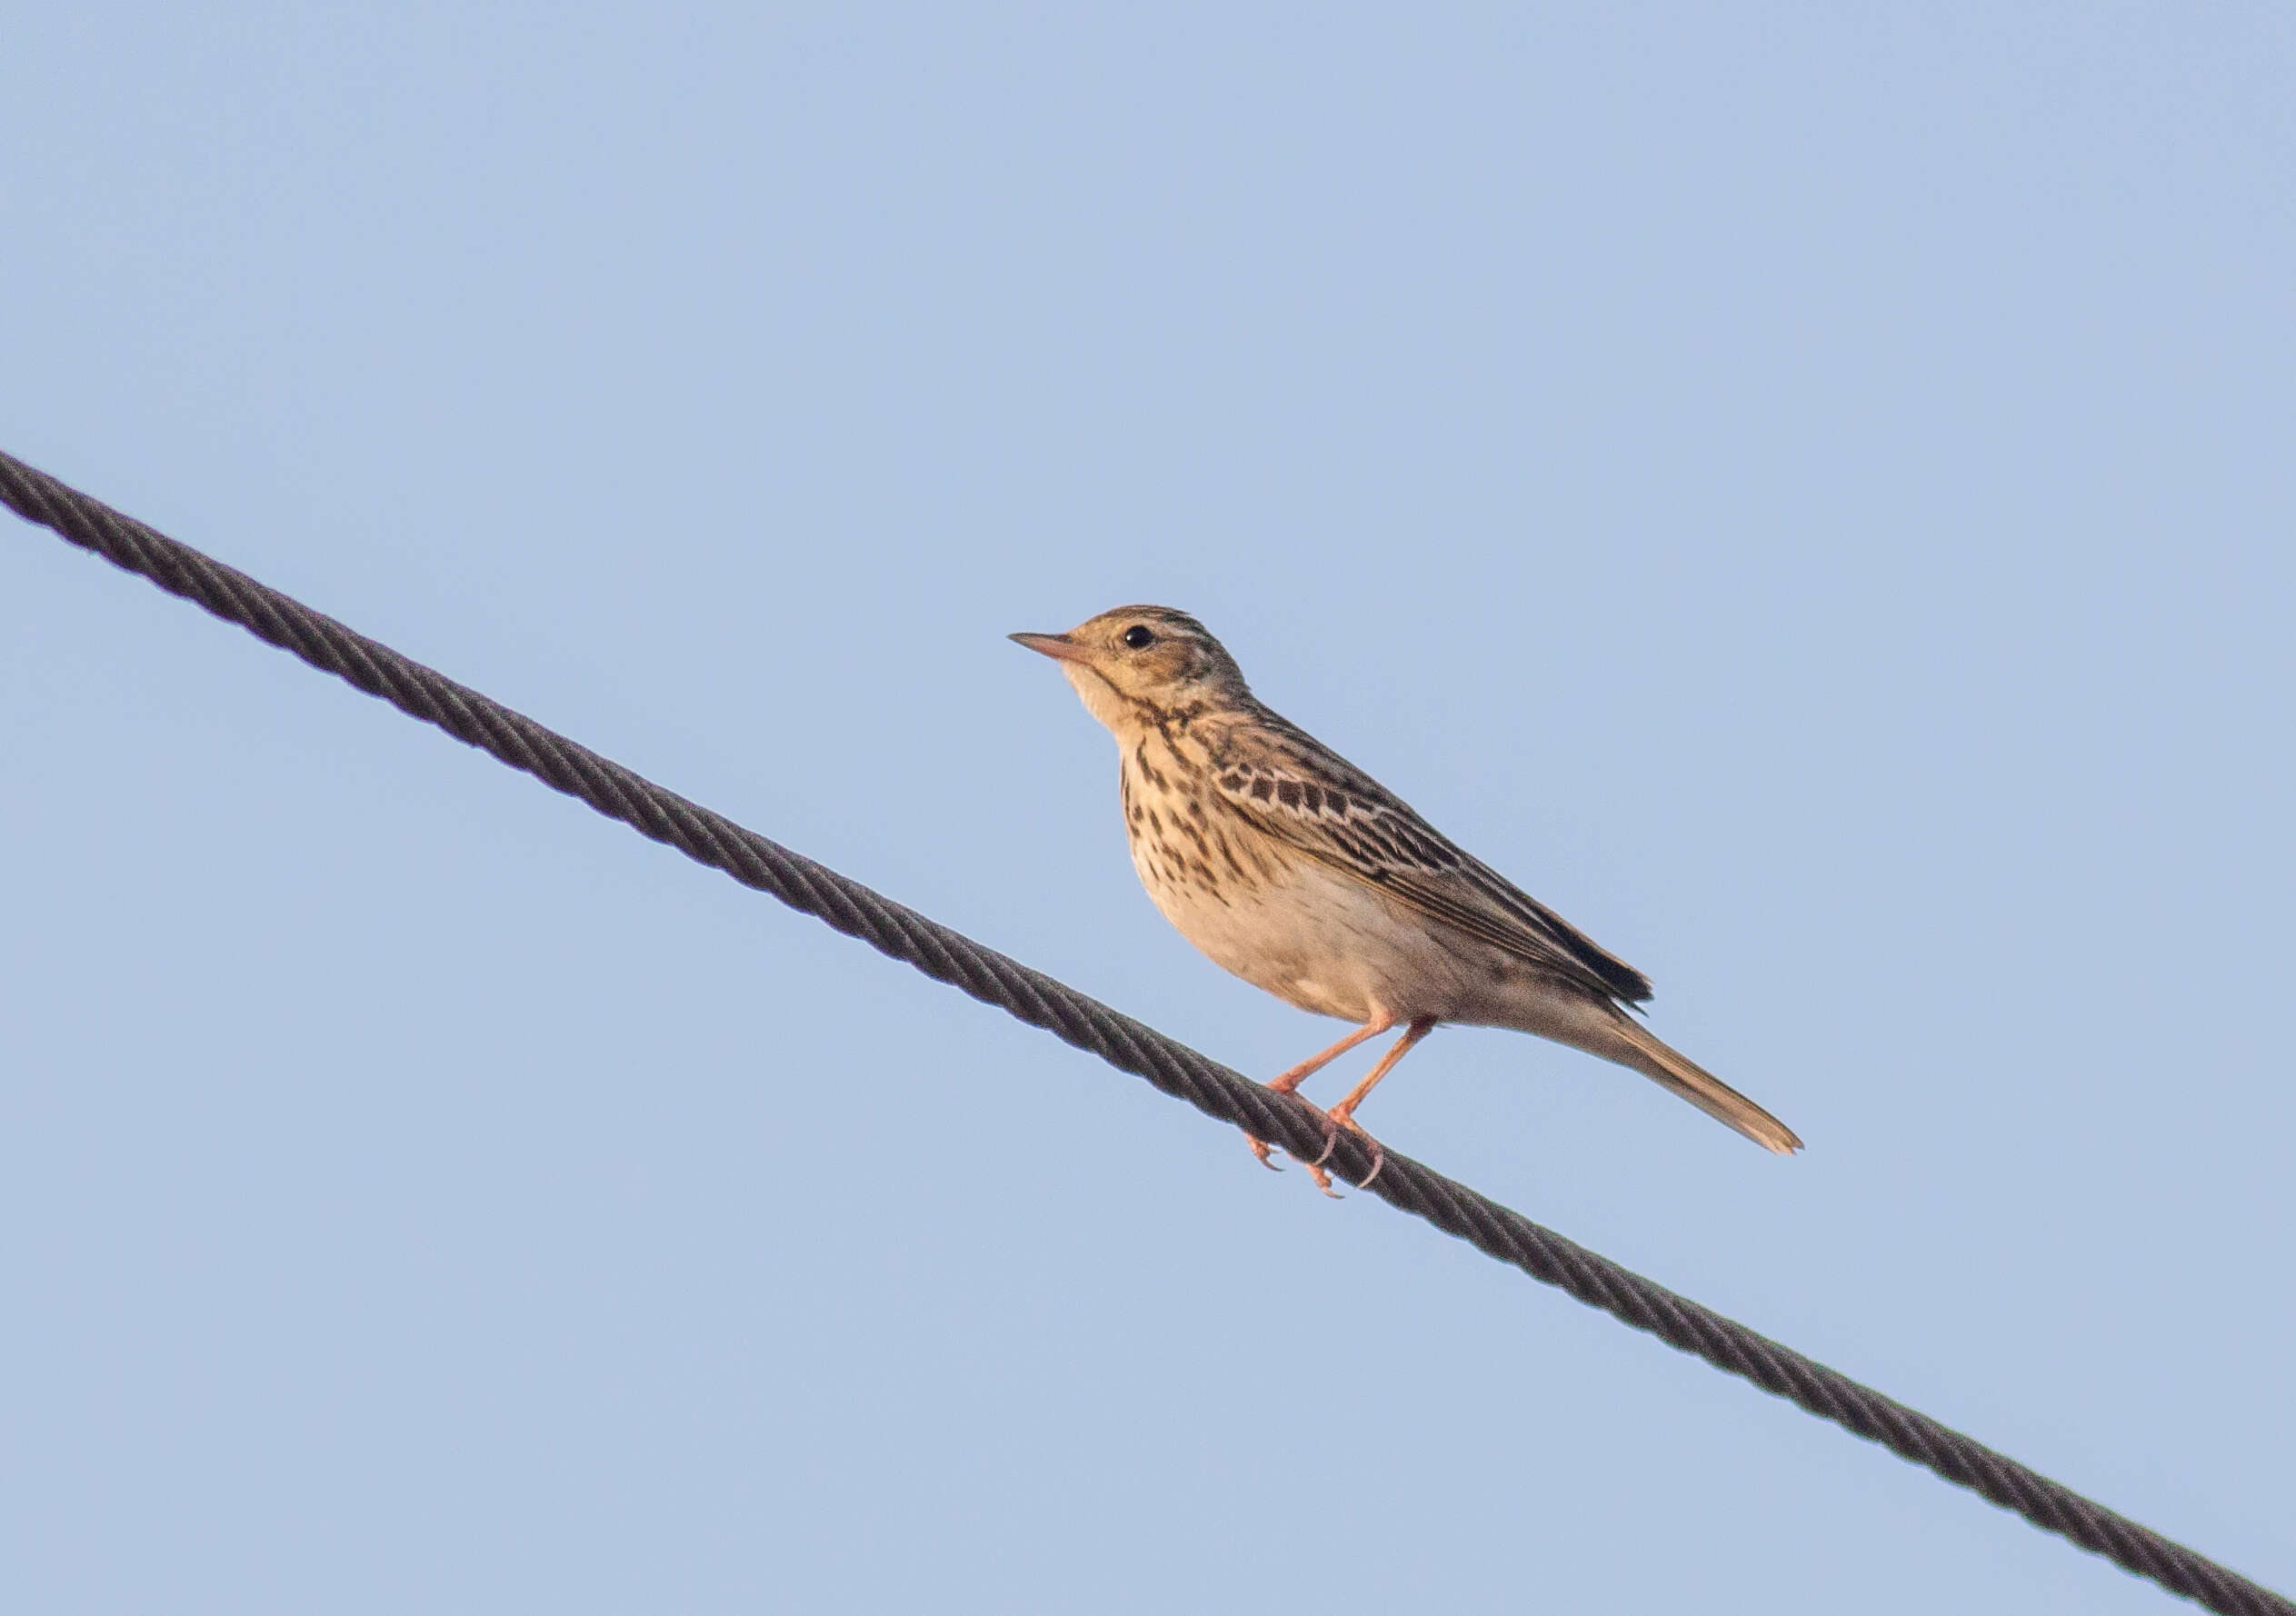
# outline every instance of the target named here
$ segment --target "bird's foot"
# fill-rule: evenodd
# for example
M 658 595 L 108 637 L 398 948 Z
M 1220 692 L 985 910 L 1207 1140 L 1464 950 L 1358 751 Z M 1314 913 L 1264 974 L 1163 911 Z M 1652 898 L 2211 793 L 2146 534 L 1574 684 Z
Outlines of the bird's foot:
M 1333 1187 L 1333 1176 L 1323 1164 L 1323 1160 L 1320 1156 L 1316 1161 L 1302 1162 L 1303 1166 L 1322 1193 L 1332 1199 L 1343 1199 Z
M 1343 1199 L 1333 1187 L 1333 1179 L 1323 1164 L 1323 1158 L 1319 1157 L 1315 1162 L 1303 1163 L 1318 1188 L 1326 1195 L 1335 1199 Z M 1272 1158 L 1272 1147 L 1265 1142 L 1246 1133 L 1246 1142 L 1260 1163 L 1273 1172 L 1283 1171 Z
M 1353 1120 L 1352 1108 L 1343 1103 L 1325 1113 L 1328 1130 L 1324 1150 L 1308 1168 L 1324 1187 L 1327 1194 L 1335 1193 L 1329 1189 L 1330 1176 L 1323 1169 L 1336 1146 L 1343 1129 L 1354 1134 L 1372 1152 L 1373 1162 L 1370 1172 L 1354 1187 L 1367 1190 L 1383 1169 L 1385 1159 L 1383 1148 L 1377 1140 Z

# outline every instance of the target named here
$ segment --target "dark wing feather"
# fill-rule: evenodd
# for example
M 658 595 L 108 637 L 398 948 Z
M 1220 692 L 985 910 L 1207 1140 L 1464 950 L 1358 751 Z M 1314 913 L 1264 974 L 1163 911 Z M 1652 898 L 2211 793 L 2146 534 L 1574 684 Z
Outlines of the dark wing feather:
M 1287 722 L 1267 713 L 1253 725 L 1239 728 L 1215 755 L 1213 775 L 1220 795 L 1231 807 L 1273 836 L 1331 867 L 1373 885 L 1412 909 L 1606 998 L 1639 1004 L 1652 994 L 1648 980 L 1488 866 L 1460 849 L 1373 779 Z

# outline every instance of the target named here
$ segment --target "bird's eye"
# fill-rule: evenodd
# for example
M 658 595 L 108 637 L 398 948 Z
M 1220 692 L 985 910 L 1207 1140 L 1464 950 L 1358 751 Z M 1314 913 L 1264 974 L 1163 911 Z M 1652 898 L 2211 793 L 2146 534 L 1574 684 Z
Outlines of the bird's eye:
M 1150 629 L 1143 625 L 1135 624 L 1126 630 L 1122 637 L 1123 644 L 1133 650 L 1143 649 L 1154 642 L 1155 636 Z

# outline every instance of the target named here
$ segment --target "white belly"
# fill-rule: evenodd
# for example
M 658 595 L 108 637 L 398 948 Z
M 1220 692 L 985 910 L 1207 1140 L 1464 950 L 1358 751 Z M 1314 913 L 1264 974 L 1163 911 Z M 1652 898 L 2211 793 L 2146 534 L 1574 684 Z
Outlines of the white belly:
M 1297 864 L 1270 882 L 1222 883 L 1216 894 L 1198 882 L 1167 880 L 1136 841 L 1134 863 L 1145 888 L 1165 917 L 1201 951 L 1224 969 L 1300 1008 L 1363 1023 L 1381 1015 L 1461 1020 L 1488 993 L 1491 976 L 1479 947 L 1455 952 L 1418 920 L 1368 886 L 1317 866 Z

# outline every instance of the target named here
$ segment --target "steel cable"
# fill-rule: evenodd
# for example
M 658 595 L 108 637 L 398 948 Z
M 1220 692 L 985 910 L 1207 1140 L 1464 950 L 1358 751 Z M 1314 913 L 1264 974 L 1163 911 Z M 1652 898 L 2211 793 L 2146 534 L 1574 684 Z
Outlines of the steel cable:
M 1146 1025 L 678 795 L 1 452 L 0 499 L 27 519 L 185 599 L 702 863 L 1147 1081 L 1209 1115 L 1311 1160 L 1325 1148 L 1323 1115 L 1306 1102 L 1275 1093 Z M 2296 1603 L 1939 1422 L 1586 1249 L 1393 1150 L 1367 1192 L 1634 1327 L 1871 1441 L 2126 1569 L 2226 1616 L 2296 1616 Z M 1373 1163 L 1353 1135 L 1343 1134 L 1328 1165 L 1358 1185 Z

